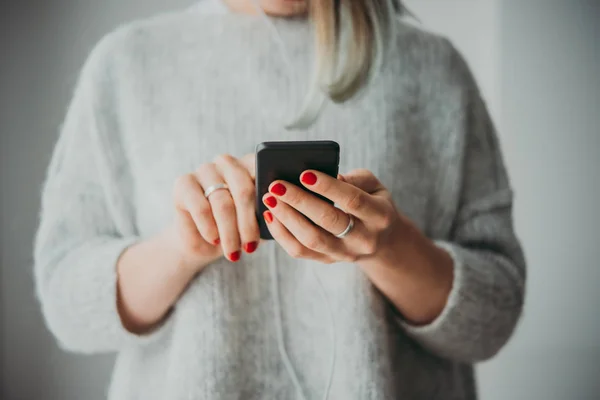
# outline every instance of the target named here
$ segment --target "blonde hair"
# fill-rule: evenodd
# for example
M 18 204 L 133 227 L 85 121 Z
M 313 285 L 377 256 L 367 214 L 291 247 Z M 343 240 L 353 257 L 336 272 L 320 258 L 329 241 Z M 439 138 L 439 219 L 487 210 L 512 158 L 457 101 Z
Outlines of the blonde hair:
M 386 52 L 394 37 L 394 18 L 404 10 L 400 0 L 311 0 L 309 7 L 309 14 L 314 26 L 316 41 L 316 68 L 314 72 L 313 84 L 299 115 L 287 128 L 294 129 L 306 129 L 315 122 L 328 99 L 336 103 L 342 103 L 353 97 L 363 88 L 381 68 Z

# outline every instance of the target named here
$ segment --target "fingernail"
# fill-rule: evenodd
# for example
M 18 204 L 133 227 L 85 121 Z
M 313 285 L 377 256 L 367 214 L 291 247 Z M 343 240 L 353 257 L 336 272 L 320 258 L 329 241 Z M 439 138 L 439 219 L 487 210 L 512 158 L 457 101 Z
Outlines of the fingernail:
M 266 198 L 265 198 L 264 202 L 268 207 L 272 208 L 276 207 L 277 203 L 276 197 L 270 196 Z
M 284 196 L 287 190 L 286 188 L 283 184 L 279 183 L 276 183 L 278 184 L 273 185 L 271 189 L 270 188 L 270 192 L 278 196 Z
M 245 244 L 244 247 L 245 252 L 250 254 L 251 253 L 255 252 L 258 246 L 258 243 L 254 241 L 255 242 L 250 242 Z
M 269 211 L 265 211 L 263 214 L 263 216 L 266 222 L 270 224 L 271 223 L 273 222 L 273 216 L 271 212 Z
M 229 260 L 233 262 L 235 262 L 239 261 L 241 257 L 241 252 L 239 251 L 238 251 L 231 253 L 229 256 Z
M 213 245 L 218 246 L 220 244 L 220 240 L 218 237 L 217 239 L 213 241 Z
M 317 181 L 317 176 L 313 173 L 311 172 L 307 172 L 302 175 L 301 180 L 304 184 L 309 185 L 314 185 Z

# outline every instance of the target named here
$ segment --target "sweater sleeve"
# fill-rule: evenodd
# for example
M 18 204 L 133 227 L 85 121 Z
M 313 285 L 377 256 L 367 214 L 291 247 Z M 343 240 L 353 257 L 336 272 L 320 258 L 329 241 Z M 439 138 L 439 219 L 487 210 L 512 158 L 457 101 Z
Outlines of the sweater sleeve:
M 50 163 L 43 189 L 40 222 L 35 242 L 34 263 L 36 290 L 47 325 L 62 347 L 76 352 L 93 353 L 118 351 L 125 346 L 154 340 L 165 327 L 143 337 L 129 333 L 122 325 L 117 309 L 116 264 L 123 251 L 138 240 L 121 182 L 125 182 L 128 173 L 126 160 L 118 135 L 117 117 L 109 95 L 111 85 L 110 70 L 107 60 L 112 40 L 106 39 L 97 46 L 84 66 Z
M 466 107 L 466 138 L 464 147 L 463 174 L 459 209 L 455 217 L 452 231 L 448 238 L 436 241 L 437 246 L 448 252 L 454 263 L 454 281 L 445 309 L 435 321 L 427 326 L 415 327 L 402 322 L 407 333 L 427 349 L 437 355 L 452 360 L 471 363 L 486 360 L 495 355 L 509 339 L 521 315 L 524 298 L 526 270 L 523 252 L 513 228 L 512 214 L 513 194 L 494 127 L 485 104 L 462 56 L 453 48 L 453 68 L 461 72 L 468 92 Z

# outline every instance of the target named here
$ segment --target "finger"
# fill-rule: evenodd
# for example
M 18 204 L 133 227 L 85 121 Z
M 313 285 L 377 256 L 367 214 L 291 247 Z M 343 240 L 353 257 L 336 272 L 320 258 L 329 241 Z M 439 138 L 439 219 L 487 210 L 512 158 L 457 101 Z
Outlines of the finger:
M 256 217 L 255 194 L 255 187 L 254 182 L 247 169 L 240 161 L 233 157 L 229 156 L 219 156 L 215 161 L 218 170 L 225 180 L 229 187 L 236 209 L 236 213 L 239 233 L 243 248 L 248 253 L 252 253 L 257 249 L 260 238 L 260 233 Z
M 274 216 L 290 233 L 294 237 L 305 247 L 315 252 L 327 255 L 338 260 L 348 260 L 348 252 L 343 243 L 328 232 L 318 226 L 314 225 L 296 210 L 289 205 L 282 201 L 279 201 L 273 196 L 267 193 L 262 200 Z
M 308 259 L 317 261 L 328 264 L 332 263 L 334 260 L 326 255 L 314 251 L 301 244 L 289 231 L 283 224 L 274 217 L 271 211 L 267 210 L 262 214 L 267 226 L 273 238 L 292 258 L 301 259 Z
M 219 234 L 221 244 L 224 253 L 230 261 L 234 262 L 239 261 L 241 254 L 240 247 L 241 249 L 237 220 L 235 204 L 229 190 L 218 190 L 209 195 L 208 199 Z M 215 165 L 211 163 L 202 165 L 197 172 L 198 180 L 204 190 L 214 185 L 225 183 L 224 179 L 219 173 Z
M 254 153 L 251 153 L 246 155 L 240 159 L 240 162 L 248 172 L 252 179 L 253 180 L 255 180 L 256 176 L 256 157 Z
M 370 194 L 375 194 L 386 189 L 383 185 L 369 170 L 363 169 L 357 169 L 352 171 L 351 171 L 341 177 L 343 181 L 356 187 Z
M 180 228 L 186 231 L 185 236 L 188 240 L 195 241 L 194 237 L 198 234 L 207 242 L 214 245 L 218 245 L 219 234 L 212 213 L 211 207 L 204 195 L 203 189 L 194 174 L 189 174 L 183 176 L 176 181 L 174 193 L 175 203 L 178 216 L 178 224 Z
M 329 203 L 306 191 L 297 186 L 284 181 L 274 181 L 269 188 L 269 192 L 277 198 L 307 217 L 332 235 L 336 235 L 344 231 L 348 225 L 349 221 L 349 216 L 343 211 Z
M 333 178 L 326 174 L 313 170 L 309 170 L 302 173 L 300 180 L 305 187 L 314 192 L 332 201 L 345 211 L 363 220 L 367 220 L 370 218 L 382 218 L 384 215 L 377 202 L 371 195 L 355 186 L 337 179 Z

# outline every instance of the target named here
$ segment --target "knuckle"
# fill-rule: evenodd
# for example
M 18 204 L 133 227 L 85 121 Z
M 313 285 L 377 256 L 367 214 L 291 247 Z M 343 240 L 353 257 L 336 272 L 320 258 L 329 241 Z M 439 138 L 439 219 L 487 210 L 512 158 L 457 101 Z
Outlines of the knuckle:
M 214 160 L 216 164 L 229 164 L 233 163 L 235 159 L 232 155 L 228 154 L 219 154 L 221 155 L 217 155 Z
M 375 239 L 369 239 L 362 241 L 363 245 L 362 243 L 361 249 L 363 254 L 369 256 L 374 255 L 377 251 L 379 246 L 378 245 L 378 241 Z
M 203 163 L 205 164 L 201 164 L 196 170 L 196 173 L 200 176 L 201 176 L 205 175 L 208 171 L 212 169 L 212 167 L 213 167 L 211 163 Z
M 225 214 L 227 215 L 232 213 L 235 212 L 235 206 L 233 202 L 229 199 L 224 199 L 217 202 L 212 207 L 212 209 L 221 214 Z
M 202 219 L 206 219 L 207 218 L 212 217 L 212 211 L 211 207 L 207 204 L 201 204 L 203 203 L 199 204 L 195 207 L 195 211 L 198 217 Z
M 306 248 L 311 249 L 317 251 L 323 248 L 323 242 L 321 238 L 316 235 L 310 235 L 302 241 L 303 244 Z
M 175 192 L 180 192 L 190 184 L 195 178 L 192 174 L 187 174 L 177 177 L 174 183 Z
M 188 174 L 177 177 L 173 185 L 172 194 L 172 200 L 177 207 L 183 208 L 184 202 L 186 198 L 186 194 L 192 186 L 192 184 L 195 180 L 195 177 L 191 174 Z
M 341 223 L 340 218 L 340 213 L 334 210 L 335 211 L 328 210 L 324 210 L 320 216 L 319 222 L 320 221 L 324 227 L 328 227 L 332 228 L 336 227 Z
M 249 185 L 244 185 L 238 189 L 238 195 L 243 202 L 244 203 L 252 202 L 254 201 L 255 193 L 255 189 L 253 186 Z
M 287 250 L 288 255 L 293 258 L 295 259 L 299 259 L 304 257 L 305 253 L 304 249 L 302 246 L 298 244 L 299 245 L 294 245 L 289 247 Z
M 359 192 L 357 192 L 350 197 L 347 203 L 347 210 L 352 211 L 359 211 L 363 208 L 365 203 L 365 199 L 363 194 Z
M 372 177 L 374 176 L 372 172 L 369 170 L 364 168 L 360 168 L 356 170 L 357 174 L 366 177 Z
M 386 230 L 392 226 L 394 222 L 394 217 L 392 213 L 386 212 L 388 213 L 385 213 L 379 217 L 379 225 L 382 230 Z

